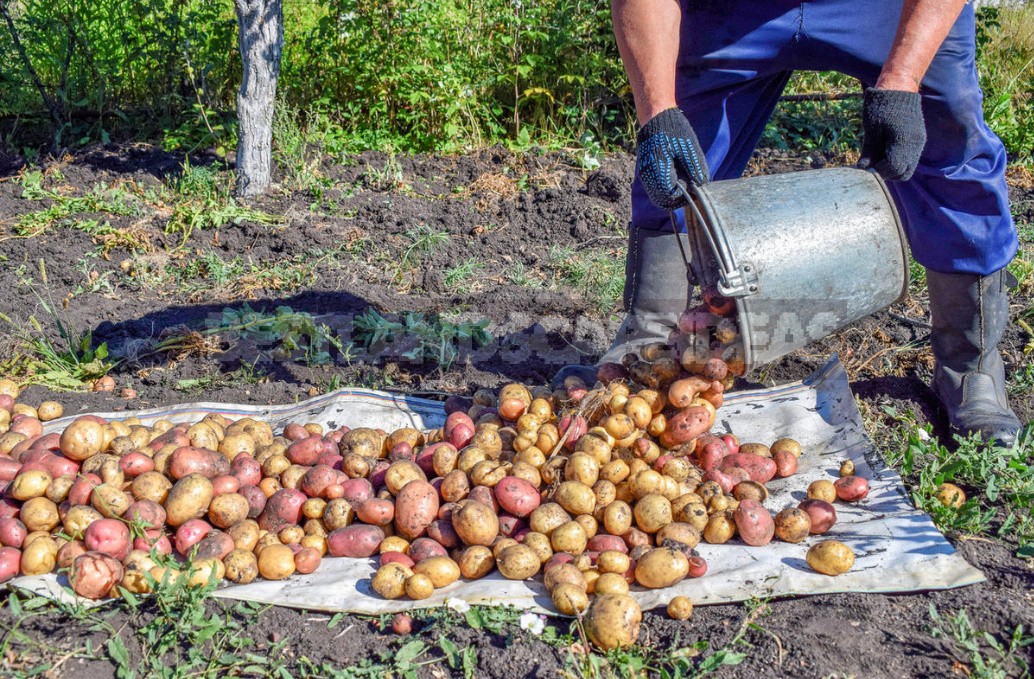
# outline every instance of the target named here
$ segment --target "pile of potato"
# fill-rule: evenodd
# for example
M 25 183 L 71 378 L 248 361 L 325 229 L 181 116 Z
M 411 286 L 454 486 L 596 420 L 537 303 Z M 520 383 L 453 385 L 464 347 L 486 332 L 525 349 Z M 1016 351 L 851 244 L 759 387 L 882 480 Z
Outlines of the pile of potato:
M 652 345 L 618 363 L 601 366 L 597 386 L 570 379 L 557 391 L 511 383 L 497 393 L 481 390 L 470 401 L 451 397 L 444 426 L 434 430 L 323 429 L 321 425 L 292 423 L 276 433 L 263 421 L 210 414 L 191 425 L 160 420 L 147 427 L 135 417 L 110 422 L 89 414 L 77 418 L 60 433 L 42 435 L 42 419 L 61 415 L 48 403 L 36 408 L 15 402 L 18 387 L 0 380 L 0 579 L 62 570 L 79 596 L 98 598 L 150 591 L 155 581 L 186 574 L 192 585 L 223 577 L 237 584 L 315 571 L 324 556 L 380 559 L 371 585 L 382 597 L 421 600 L 461 578 L 476 579 L 495 571 L 520 581 L 541 575 L 558 612 L 583 615 L 589 637 L 603 649 L 635 642 L 642 613 L 628 593 L 631 585 L 659 589 L 705 573 L 708 565 L 693 550 L 701 540 L 720 545 L 738 536 L 747 545 L 762 546 L 774 539 L 793 542 L 828 531 L 837 519 L 833 501 L 856 501 L 868 492 L 866 480 L 848 473 L 834 483 L 816 482 L 801 505 L 772 514 L 765 506 L 768 482 L 795 474 L 802 448 L 794 440 L 741 444 L 734 435 L 710 432 L 734 375 L 723 358 L 708 357 L 691 375 L 668 347 Z M 807 560 L 817 571 L 834 575 L 849 569 L 854 557 L 846 546 L 831 541 L 812 547 Z M 672 607 L 689 617 L 680 601 Z

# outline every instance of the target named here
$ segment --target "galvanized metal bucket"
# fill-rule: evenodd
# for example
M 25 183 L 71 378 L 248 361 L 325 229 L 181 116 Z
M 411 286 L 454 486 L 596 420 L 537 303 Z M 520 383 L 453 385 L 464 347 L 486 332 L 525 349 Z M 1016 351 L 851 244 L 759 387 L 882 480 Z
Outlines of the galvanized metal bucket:
M 714 182 L 689 189 L 692 200 L 686 211 L 689 237 L 693 251 L 693 268 L 703 287 L 735 299 L 745 361 L 748 371 L 822 338 L 840 328 L 888 306 L 904 296 L 908 286 L 909 252 L 899 215 L 883 181 L 872 172 L 851 168 L 834 168 Z

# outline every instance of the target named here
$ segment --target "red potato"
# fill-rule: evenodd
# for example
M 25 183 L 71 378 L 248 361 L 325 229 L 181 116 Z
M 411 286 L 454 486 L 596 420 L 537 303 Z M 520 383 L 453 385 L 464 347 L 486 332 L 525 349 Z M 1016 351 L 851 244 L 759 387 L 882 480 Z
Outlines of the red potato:
M 148 528 L 160 528 L 165 525 L 167 517 L 166 509 L 157 502 L 147 499 L 135 501 L 130 504 L 122 516 L 127 521 L 138 521 Z
M 530 482 L 522 478 L 514 476 L 506 476 L 498 482 L 494 488 L 494 494 L 500 508 L 513 516 L 523 518 L 531 514 L 541 503 L 541 497 L 537 488 Z
M 221 560 L 236 548 L 232 538 L 225 532 L 218 530 L 212 530 L 199 541 L 195 544 L 195 550 L 193 560 L 198 561 L 209 559 L 214 559 Z
M 124 522 L 116 519 L 107 518 L 94 521 L 85 529 L 83 542 L 88 551 L 103 553 L 120 560 L 128 554 L 131 546 L 130 530 Z
M 241 486 L 250 485 L 257 485 L 262 479 L 261 465 L 252 457 L 245 452 L 236 456 L 231 464 L 230 470 L 230 474 L 238 478 Z
M 401 460 L 414 460 L 415 456 L 413 450 L 412 445 L 407 442 L 403 441 L 394 445 L 388 453 L 387 458 L 390 462 Z
M 516 535 L 526 532 L 527 526 L 524 520 L 506 513 L 500 513 L 498 518 L 499 520 L 499 534 L 505 537 L 511 537 L 516 539 Z M 431 535 L 432 539 L 435 536 Z
M 384 532 L 380 527 L 356 524 L 342 528 L 339 528 L 331 532 L 326 538 L 328 555 L 336 557 L 343 556 L 357 558 L 369 557 L 377 553 L 379 547 L 385 536 Z
M 360 520 L 367 524 L 378 526 L 386 526 L 390 524 L 394 518 L 395 512 L 395 506 L 390 500 L 378 498 L 371 498 L 361 503 L 355 507 L 356 515 Z
M 484 486 L 475 486 L 468 495 L 467 498 L 481 503 L 491 507 L 495 513 L 499 513 L 500 507 L 491 488 Z
M 668 419 L 666 429 L 660 438 L 660 444 L 667 448 L 673 448 L 691 441 L 706 432 L 710 426 L 710 413 L 703 406 L 690 406 L 680 411 Z
M 295 489 L 285 488 L 279 490 L 270 497 L 258 519 L 260 528 L 273 532 L 277 532 L 285 527 L 298 524 L 302 515 L 302 506 L 307 498 L 304 493 Z
M 15 402 L 14 398 L 9 394 L 0 394 L 0 410 L 5 410 L 9 412 L 13 409 Z
M 460 449 L 468 445 L 473 438 L 475 431 L 474 421 L 465 413 L 457 411 L 449 415 L 443 428 L 443 433 L 445 440 L 458 449 Z
M 624 553 L 628 553 L 628 546 L 625 541 L 621 537 L 603 533 L 599 533 L 588 540 L 586 549 L 590 552 L 619 551 Z
M 57 554 L 56 561 L 56 565 L 58 569 L 68 569 L 72 567 L 75 558 L 87 552 L 86 548 L 82 542 L 78 540 L 71 540 L 60 547 Z
M 752 481 L 750 474 L 748 471 L 740 467 L 731 467 L 723 471 L 734 483 L 734 487 L 740 483 L 746 481 Z
M 19 515 L 20 503 L 5 497 L 0 497 L 0 519 L 5 518 L 14 518 Z M 6 485 L 7 481 L 3 481 L 0 485 Z
M 183 556 L 187 556 L 192 547 L 198 543 L 213 530 L 212 525 L 202 519 L 192 519 L 187 521 L 178 527 L 175 534 L 175 547 L 177 552 Z
M 687 577 L 694 578 L 701 577 L 707 573 L 707 564 L 705 558 L 698 556 L 688 556 L 689 566 Z
M 172 544 L 168 537 L 163 531 L 155 530 L 147 530 L 144 535 L 134 539 L 132 548 L 149 552 L 153 549 L 156 553 L 167 555 L 172 554 Z
M 238 491 L 248 502 L 249 508 L 247 518 L 252 519 L 258 518 L 262 513 L 268 500 L 262 489 L 255 485 L 244 485 Z
M 439 556 L 448 556 L 447 550 L 440 544 L 429 538 L 418 538 L 410 544 L 409 555 L 416 564 L 428 558 Z
M 239 480 L 236 476 L 230 475 L 225 475 L 212 478 L 213 495 L 217 496 L 237 493 L 241 485 Z
M 58 455 L 53 455 L 46 459 L 46 468 L 53 478 L 57 479 L 63 476 L 75 476 L 79 473 L 80 467 L 78 463 Z
M 675 408 L 685 408 L 691 405 L 696 396 L 708 390 L 711 386 L 711 381 L 695 376 L 693 376 L 675 381 L 669 389 L 668 394 L 669 401 Z
M 840 501 L 849 502 L 855 502 L 863 499 L 868 495 L 869 489 L 868 481 L 862 477 L 856 476 L 848 476 L 837 479 L 834 483 L 837 497 Z
M 768 482 L 776 475 L 777 465 L 773 459 L 747 453 L 736 453 L 725 457 L 720 464 L 720 469 L 724 470 L 733 467 L 740 467 L 748 472 L 751 480 L 763 484 Z
M 69 503 L 73 505 L 88 505 L 94 488 L 102 483 L 101 478 L 97 475 L 92 473 L 88 473 L 80 476 L 73 484 L 69 491 L 68 498 Z
M 372 498 L 374 494 L 374 490 L 372 484 L 366 479 L 360 477 L 355 479 L 349 479 L 343 482 L 339 482 L 344 491 L 342 497 L 354 506 L 359 504 L 364 500 Z
M 442 441 L 425 446 L 416 454 L 415 461 L 424 472 L 429 477 L 435 474 L 433 462 L 435 453 L 440 449 L 451 449 L 455 452 L 455 447 L 450 443 L 446 441 Z
M 304 439 L 310 436 L 309 432 L 300 423 L 291 423 L 287 424 L 283 431 L 283 436 L 292 441 L 296 441 Z
M 382 566 L 388 563 L 399 563 L 411 569 L 415 566 L 415 563 L 408 555 L 401 552 L 385 552 L 380 555 L 380 565 Z
M 320 551 L 312 547 L 304 547 L 294 554 L 296 572 L 302 574 L 308 574 L 313 572 L 319 567 L 322 557 Z
M 22 466 L 20 462 L 10 458 L 11 457 L 0 456 L 0 481 L 11 481 L 19 472 Z
M 37 418 L 21 415 L 17 415 L 12 418 L 9 431 L 20 433 L 34 440 L 42 436 L 42 424 Z
M 797 508 L 804 510 L 809 516 L 811 523 L 810 533 L 814 535 L 826 533 L 836 522 L 836 511 L 834 507 L 831 503 L 821 500 L 808 499 L 801 502 Z
M 92 599 L 101 599 L 109 596 L 114 586 L 122 580 L 124 569 L 119 561 L 106 554 L 97 552 L 87 552 L 75 558 L 69 577 L 73 590 L 81 597 Z
M 384 488 L 386 475 L 392 463 L 386 459 L 379 459 L 373 465 L 367 478 L 370 485 L 374 488 Z
M 230 463 L 224 456 L 217 452 L 192 446 L 181 446 L 174 451 L 169 460 L 168 475 L 177 480 L 181 479 L 191 474 L 199 474 L 209 479 L 229 474 L 230 470 Z
M 739 505 L 733 514 L 739 536 L 747 544 L 751 546 L 762 546 L 770 543 L 774 534 L 774 522 L 770 513 L 761 503 L 754 500 L 745 499 L 740 501 Z
M 448 549 L 456 548 L 461 545 L 461 540 L 452 525 L 451 521 L 437 519 L 429 524 L 427 530 L 428 537 Z
M 27 437 L 12 447 L 8 455 L 13 459 L 24 462 L 25 455 L 31 451 L 35 451 L 36 455 L 49 452 L 43 449 L 36 449 L 34 446 L 39 437 Z M 12 430 L 9 430 L 10 433 L 25 436 L 23 433 Z
M 786 478 L 796 473 L 798 468 L 798 458 L 789 451 L 781 448 L 771 455 L 776 465 L 776 476 L 780 478 Z
M 153 459 L 138 451 L 133 451 L 122 457 L 119 461 L 119 466 L 125 476 L 131 479 L 149 471 L 153 471 L 155 466 Z
M 343 460 L 343 456 L 335 452 L 336 453 L 324 453 L 318 458 L 316 464 L 329 467 L 337 471 L 341 470 Z
M 439 497 L 437 492 L 431 484 L 417 479 L 407 482 L 397 495 L 395 502 L 395 527 L 398 534 L 405 538 L 410 539 L 419 537 L 426 533 L 428 525 L 435 520 L 439 506 Z
M 724 493 L 731 493 L 737 482 L 734 478 L 717 469 L 712 469 L 704 475 L 704 481 L 714 481 L 718 483 Z
M 292 464 L 296 464 L 308 466 L 315 464 L 321 454 L 325 453 L 324 440 L 322 436 L 311 436 L 294 442 L 286 449 L 285 454 L 288 459 Z
M 0 545 L 7 547 L 21 548 L 28 534 L 28 530 L 22 522 L 16 518 L 10 517 L 0 519 Z
M 0 547 L 0 583 L 3 583 L 19 575 L 22 555 L 20 550 L 10 546 Z
M 570 451 L 574 451 L 578 440 L 588 432 L 588 424 L 584 417 L 577 416 L 566 415 L 559 420 L 559 432 L 564 442 L 564 447 Z M 548 454 L 550 451 L 542 451 Z
M 327 487 L 337 482 L 337 472 L 330 467 L 318 464 L 305 472 L 299 484 L 298 488 L 309 497 L 321 497 Z

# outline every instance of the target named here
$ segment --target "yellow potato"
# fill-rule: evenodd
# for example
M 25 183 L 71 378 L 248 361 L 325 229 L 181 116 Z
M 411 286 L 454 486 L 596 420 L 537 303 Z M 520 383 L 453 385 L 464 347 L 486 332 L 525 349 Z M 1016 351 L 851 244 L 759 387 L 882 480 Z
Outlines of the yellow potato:
M 585 617 L 586 632 L 592 643 L 604 651 L 622 647 L 629 647 L 638 642 L 642 612 L 636 601 L 627 595 L 602 595 L 597 597 L 588 610 Z
M 684 553 L 679 550 L 662 547 L 649 550 L 637 562 L 635 573 L 637 582 L 644 587 L 652 589 L 668 587 L 684 579 L 688 573 L 689 567 L 688 559 Z
M 397 562 L 383 564 L 376 572 L 371 581 L 372 589 L 386 599 L 399 599 L 405 594 L 405 582 L 414 574 L 409 568 Z
M 540 571 L 541 563 L 535 552 L 525 545 L 518 544 L 505 548 L 499 555 L 496 561 L 496 566 L 504 577 L 514 580 L 524 580 L 532 577 Z
M 853 566 L 855 557 L 853 551 L 844 543 L 833 540 L 825 540 L 814 545 L 807 551 L 806 562 L 817 572 L 832 576 L 840 575 L 848 571 Z
M 459 565 L 448 556 L 437 556 L 424 559 L 413 567 L 413 572 L 428 577 L 436 589 L 448 586 L 459 579 L 461 572 Z
M 568 583 L 559 583 L 551 592 L 551 599 L 556 610 L 563 615 L 576 615 L 586 610 L 589 606 L 589 599 L 584 589 L 580 589 L 575 585 Z
M 691 617 L 693 610 L 693 606 L 690 600 L 684 596 L 677 596 L 672 598 L 667 607 L 667 613 L 670 618 L 676 620 L 686 620 Z
M 420 573 L 416 573 L 405 581 L 405 593 L 410 599 L 417 600 L 422 600 L 428 598 L 433 594 L 435 587 L 432 580 L 429 576 Z

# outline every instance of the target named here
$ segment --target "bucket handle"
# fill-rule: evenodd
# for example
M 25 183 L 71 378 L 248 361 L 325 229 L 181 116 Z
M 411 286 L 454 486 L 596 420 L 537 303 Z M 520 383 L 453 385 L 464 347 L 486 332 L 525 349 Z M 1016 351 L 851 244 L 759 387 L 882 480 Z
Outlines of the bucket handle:
M 722 296 L 734 298 L 746 297 L 757 293 L 759 289 L 756 269 L 748 262 L 738 263 L 726 238 L 724 230 L 714 228 L 715 215 L 707 214 L 712 219 L 706 219 L 699 206 L 703 201 L 696 185 L 691 183 L 688 190 L 680 181 L 675 183 L 693 214 L 717 260 L 719 280 L 717 284 L 718 291 Z

